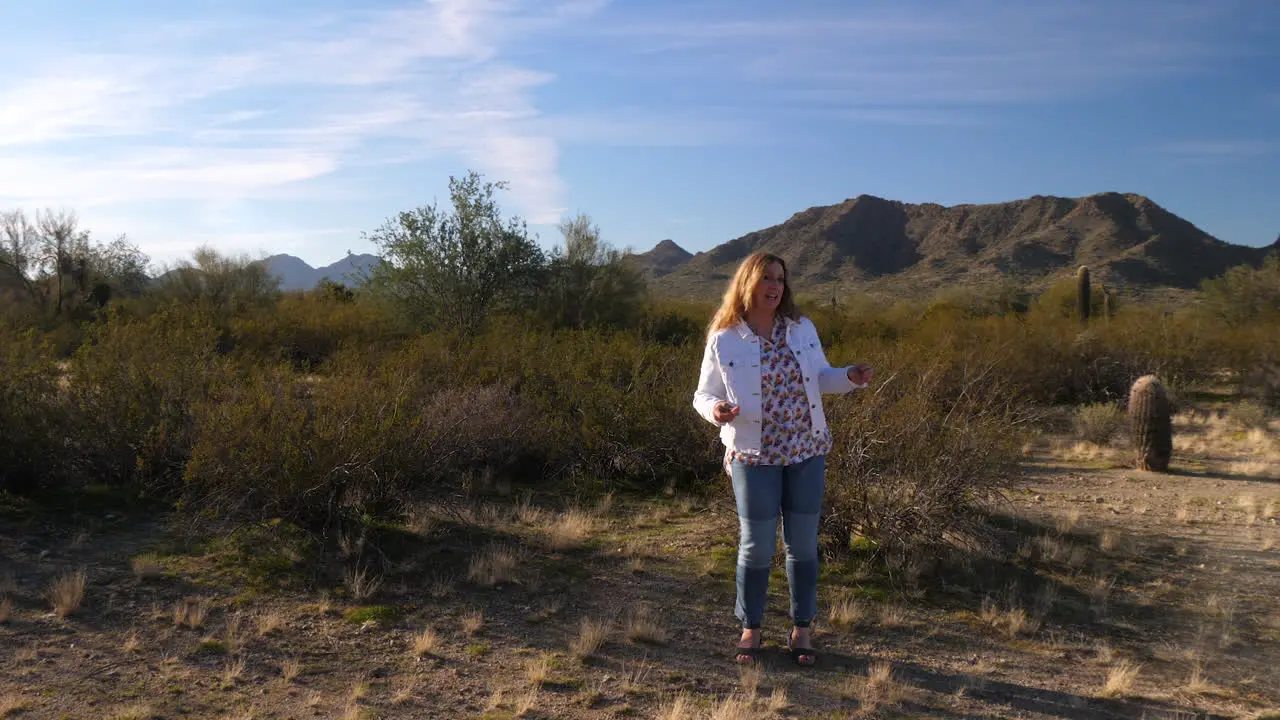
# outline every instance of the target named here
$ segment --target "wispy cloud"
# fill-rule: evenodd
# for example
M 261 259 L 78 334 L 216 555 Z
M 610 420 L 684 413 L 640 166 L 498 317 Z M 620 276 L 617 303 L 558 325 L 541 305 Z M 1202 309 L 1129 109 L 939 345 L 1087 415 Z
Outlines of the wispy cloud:
M 1252 140 L 1194 140 L 1159 144 L 1154 148 L 1157 153 L 1182 161 L 1217 162 L 1253 159 L 1280 153 L 1280 141 Z
M 140 27 L 128 46 L 108 44 L 78 54 L 62 48 L 31 48 L 28 79 L 0 74 L 0 201 L 94 206 L 142 200 L 175 199 L 222 202 L 266 193 L 331 174 L 345 165 L 392 163 L 446 153 L 459 154 L 480 170 L 510 182 L 514 202 L 534 223 L 554 221 L 565 202 L 565 184 L 558 174 L 558 140 L 541 125 L 532 92 L 553 77 L 502 60 L 503 43 L 514 33 L 545 32 L 600 10 L 603 2 L 576 0 L 550 4 L 468 0 L 432 0 L 389 9 L 336 14 L 300 23 L 291 18 L 196 23 L 181 27 Z M 183 35 L 194 49 L 168 48 L 150 54 L 132 49 L 175 34 Z

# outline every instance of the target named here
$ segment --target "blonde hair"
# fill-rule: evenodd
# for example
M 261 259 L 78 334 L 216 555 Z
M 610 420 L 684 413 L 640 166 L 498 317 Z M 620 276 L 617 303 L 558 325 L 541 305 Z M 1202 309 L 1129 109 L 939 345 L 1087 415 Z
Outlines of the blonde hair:
M 783 267 L 784 286 L 783 294 L 777 310 L 777 315 L 793 319 L 799 319 L 789 283 L 786 263 L 778 256 L 764 252 L 755 252 L 742 261 L 728 285 L 719 308 L 714 315 L 708 329 L 709 334 L 734 326 L 743 319 L 751 307 L 753 292 L 763 276 L 768 266 L 775 262 Z

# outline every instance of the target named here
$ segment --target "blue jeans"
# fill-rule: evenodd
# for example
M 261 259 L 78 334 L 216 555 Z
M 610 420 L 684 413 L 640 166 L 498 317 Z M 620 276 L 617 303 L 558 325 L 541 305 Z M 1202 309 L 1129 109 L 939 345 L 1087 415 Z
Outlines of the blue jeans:
M 777 516 L 782 515 L 787 574 L 790 591 L 791 615 L 796 625 L 807 626 L 817 614 L 818 540 L 818 524 L 824 490 L 825 456 L 814 457 L 790 466 L 747 466 L 735 461 L 730 468 L 740 522 L 740 536 L 737 565 L 737 598 L 735 612 L 745 628 L 761 627 L 765 611 L 772 561 L 776 546 Z

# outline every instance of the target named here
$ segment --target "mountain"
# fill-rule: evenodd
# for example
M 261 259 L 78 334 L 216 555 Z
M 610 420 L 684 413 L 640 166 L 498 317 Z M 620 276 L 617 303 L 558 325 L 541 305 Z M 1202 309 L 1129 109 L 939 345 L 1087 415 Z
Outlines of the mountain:
M 627 260 L 640 270 L 647 279 L 659 277 L 669 274 L 695 256 L 681 247 L 672 240 L 666 238 L 651 250 L 645 253 L 628 255 Z
M 270 273 L 280 278 L 282 290 L 302 290 L 314 288 L 321 280 L 327 278 L 333 281 L 350 285 L 358 284 L 361 273 L 372 269 L 380 260 L 375 256 L 368 254 L 353 254 L 327 266 L 314 268 L 299 258 L 284 253 L 268 257 L 265 261 Z
M 1010 277 L 1031 287 L 1042 287 L 1086 264 L 1097 283 L 1137 292 L 1158 288 L 1188 289 L 1239 264 L 1259 264 L 1270 250 L 1280 249 L 1280 241 L 1266 249 L 1230 244 L 1216 239 L 1140 194 L 1103 193 L 1080 198 L 1040 196 L 1005 203 L 956 205 L 910 204 L 863 194 L 836 205 L 808 208 L 780 224 L 748 234 L 698 254 L 649 282 L 661 294 L 706 298 L 718 296 L 739 262 L 754 250 L 767 250 L 786 259 L 793 282 L 803 295 L 855 289 L 892 296 L 921 296 L 951 285 L 984 285 Z M 642 256 L 662 255 L 657 248 Z

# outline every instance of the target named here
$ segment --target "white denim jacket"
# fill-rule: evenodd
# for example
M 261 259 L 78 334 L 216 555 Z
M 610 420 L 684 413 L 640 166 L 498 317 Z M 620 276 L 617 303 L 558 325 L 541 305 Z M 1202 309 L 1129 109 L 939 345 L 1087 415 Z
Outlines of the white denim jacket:
M 762 387 L 760 360 L 760 339 L 744 321 L 737 325 L 714 333 L 707 340 L 697 389 L 694 395 L 693 406 L 703 418 L 721 428 L 721 439 L 727 448 L 745 454 L 761 453 Z M 828 363 L 815 327 L 809 319 L 794 320 L 786 318 L 787 343 L 795 355 L 804 376 L 804 386 L 810 405 L 813 431 L 820 432 L 827 427 L 821 394 L 842 394 L 867 385 L 855 386 L 848 376 L 848 368 L 834 368 Z M 718 423 L 714 417 L 715 404 L 726 401 L 738 405 L 739 415 L 731 423 Z

